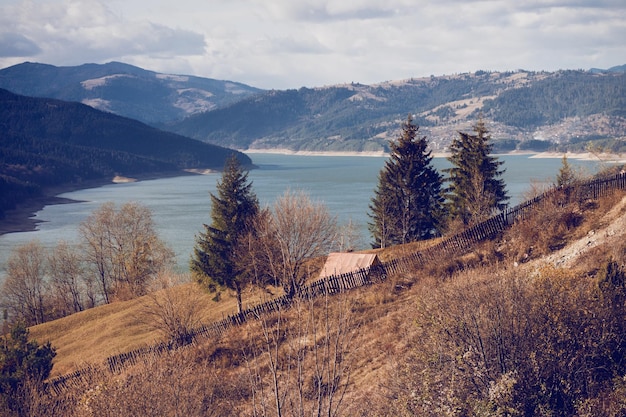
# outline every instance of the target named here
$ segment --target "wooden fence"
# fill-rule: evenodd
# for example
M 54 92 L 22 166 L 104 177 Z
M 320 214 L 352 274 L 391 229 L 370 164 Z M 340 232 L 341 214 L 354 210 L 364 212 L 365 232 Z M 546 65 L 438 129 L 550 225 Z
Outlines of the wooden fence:
M 449 258 L 466 254 L 475 244 L 495 237 L 518 220 L 527 218 L 529 213 L 548 198 L 558 198 L 563 204 L 573 201 L 583 201 L 605 196 L 617 190 L 626 190 L 626 172 L 614 176 L 586 181 L 567 188 L 553 188 L 531 199 L 504 211 L 472 227 L 443 239 L 437 244 L 415 252 L 406 256 L 344 274 L 325 277 L 300 288 L 295 298 L 312 298 L 328 294 L 334 294 L 384 281 L 388 275 L 405 274 L 423 267 L 429 263 L 444 257 Z M 104 368 L 113 373 L 119 372 L 127 366 L 135 364 L 143 358 L 192 345 L 202 340 L 219 337 L 232 327 L 257 319 L 266 314 L 288 308 L 294 299 L 284 295 L 227 317 L 217 322 L 196 328 L 182 339 L 159 343 L 107 358 Z M 94 371 L 93 366 L 50 380 L 48 386 L 56 393 L 76 384 Z

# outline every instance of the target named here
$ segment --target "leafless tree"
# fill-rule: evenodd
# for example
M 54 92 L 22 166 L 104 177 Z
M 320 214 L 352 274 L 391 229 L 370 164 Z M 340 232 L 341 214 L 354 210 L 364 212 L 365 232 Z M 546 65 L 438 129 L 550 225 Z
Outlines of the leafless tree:
M 46 250 L 39 241 L 32 241 L 14 249 L 8 259 L 6 279 L 2 287 L 2 303 L 7 310 L 12 321 L 24 321 L 28 326 L 43 323 L 46 319 L 48 304 L 45 272 L 46 264 Z
M 295 302 L 291 311 L 279 311 L 273 316 L 263 316 L 259 321 L 261 339 L 250 342 L 245 359 L 251 388 L 253 415 L 300 416 L 336 416 L 341 414 L 344 396 L 350 384 L 351 364 L 351 354 L 354 350 L 353 338 L 358 328 L 352 316 L 348 297 L 341 297 L 331 300 L 328 296 L 319 301 L 300 299 Z
M 80 233 L 84 247 L 84 251 L 88 264 L 98 276 L 101 295 L 105 303 L 109 303 L 112 297 L 124 298 L 144 295 L 148 284 L 161 271 L 172 263 L 174 254 L 156 234 L 151 212 L 147 207 L 131 202 L 124 204 L 117 212 L 114 204 L 110 202 L 104 204 L 80 225 Z
M 323 204 L 313 202 L 308 195 L 303 192 L 294 192 L 288 191 L 276 200 L 270 213 L 264 216 L 260 216 L 261 222 L 257 225 L 258 247 L 258 257 L 270 272 L 276 282 L 282 286 L 288 294 L 294 295 L 307 279 L 307 275 L 303 269 L 306 260 L 327 254 L 337 243 L 338 232 L 337 219 L 331 215 Z
M 55 301 L 55 307 L 60 311 L 60 315 L 63 316 L 84 310 L 89 305 L 86 301 L 87 288 L 84 284 L 84 272 L 79 250 L 66 242 L 60 241 L 48 256 L 48 267 L 50 278 L 51 295 Z
M 180 342 L 187 341 L 191 330 L 198 327 L 202 321 L 198 313 L 203 306 L 201 294 L 202 289 L 188 277 L 184 278 L 170 273 L 163 273 L 157 280 L 158 287 L 153 286 L 144 303 L 143 310 L 145 323 L 158 331 L 168 339 Z

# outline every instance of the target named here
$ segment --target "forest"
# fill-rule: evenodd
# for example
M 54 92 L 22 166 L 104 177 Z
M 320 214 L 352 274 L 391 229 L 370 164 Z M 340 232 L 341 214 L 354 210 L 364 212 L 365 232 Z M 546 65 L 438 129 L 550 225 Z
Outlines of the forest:
M 459 129 L 459 124 L 468 124 L 480 115 L 494 125 L 493 133 L 496 142 L 514 139 L 519 144 L 533 140 L 536 130 L 558 124 L 569 119 L 581 120 L 583 126 L 587 117 L 606 117 L 615 127 L 615 132 L 605 134 L 617 138 L 622 137 L 626 95 L 624 73 L 597 74 L 584 71 L 532 72 L 521 70 L 517 72 L 494 72 L 478 71 L 474 73 L 386 82 L 370 86 L 357 83 L 319 88 L 301 88 L 297 90 L 271 91 L 210 111 L 196 114 L 176 123 L 168 124 L 165 128 L 200 140 L 244 149 L 248 147 L 278 149 L 333 151 L 388 151 L 387 141 L 395 136 L 398 120 L 403 120 L 409 110 L 418 125 L 431 135 L 432 145 L 442 152 Z M 574 137 L 594 141 L 585 130 L 561 131 L 558 139 L 564 146 Z M 438 132 L 436 138 L 431 132 Z
M 48 187 L 63 185 L 80 186 L 89 181 L 110 181 L 116 175 L 131 176 L 180 172 L 186 168 L 221 169 L 229 154 L 236 153 L 244 165 L 251 165 L 250 159 L 244 154 L 218 146 L 207 144 L 175 134 L 158 130 L 136 121 L 96 110 L 81 104 L 49 99 L 35 98 L 16 95 L 5 90 L 0 90 L 0 219 L 5 211 L 30 198 L 42 195 Z

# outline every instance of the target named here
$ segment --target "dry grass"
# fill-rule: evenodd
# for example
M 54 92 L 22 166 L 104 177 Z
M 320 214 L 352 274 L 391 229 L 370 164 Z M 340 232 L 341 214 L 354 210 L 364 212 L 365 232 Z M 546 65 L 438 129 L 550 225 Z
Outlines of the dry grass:
M 540 393 L 534 389 L 555 375 L 561 375 L 575 387 L 581 375 L 572 375 L 571 369 L 553 357 L 565 357 L 574 362 L 603 356 L 603 351 L 594 350 L 595 342 L 610 343 L 601 327 L 594 326 L 594 318 L 609 316 L 595 294 L 596 282 L 575 272 L 552 268 L 529 274 L 524 268 L 505 268 L 493 253 L 507 242 L 492 241 L 475 248 L 474 254 L 448 261 L 463 264 L 454 274 L 420 271 L 401 276 L 393 276 L 383 283 L 354 290 L 342 295 L 316 301 L 316 316 L 326 307 L 333 318 L 347 305 L 351 316 L 350 337 L 345 365 L 349 366 L 350 380 L 340 415 L 382 416 L 411 415 L 447 415 L 432 407 L 464 407 L 475 411 L 465 415 L 494 415 L 495 406 L 520 410 L 521 400 Z M 258 391 L 260 381 L 250 382 L 251 365 L 267 383 L 270 353 L 257 354 L 264 346 L 264 329 L 277 329 L 277 314 L 229 330 L 225 336 L 129 369 L 120 375 L 98 375 L 98 385 L 107 388 L 97 392 L 76 390 L 78 397 L 90 392 L 101 411 L 89 414 L 75 407 L 73 417 L 105 415 L 106 407 L 121 398 L 131 399 L 116 409 L 119 415 L 131 415 L 135 404 L 154 403 L 166 408 L 148 415 L 165 415 L 183 405 L 187 407 L 204 403 L 217 415 L 252 415 L 253 402 L 270 391 Z M 103 359 L 106 355 L 98 355 L 99 344 L 118 339 L 117 344 L 108 354 L 118 353 L 125 346 L 154 337 L 131 318 L 140 311 L 141 302 L 131 301 L 103 307 L 32 329 L 33 336 L 42 336 L 44 327 L 61 345 L 59 351 L 78 362 L 84 358 Z M 322 333 L 307 336 L 300 333 L 302 320 L 295 308 L 282 312 L 281 359 L 302 357 L 321 345 Z M 626 209 L 616 196 L 583 210 L 584 220 L 564 235 L 570 245 L 571 240 L 626 216 Z M 204 294 L 206 321 L 218 319 L 236 310 L 235 300 L 225 294 L 219 304 L 211 301 L 212 295 Z M 497 385 L 505 394 L 513 392 L 512 380 L 521 397 L 501 397 L 498 404 L 488 402 L 490 387 Z M 618 386 L 580 404 L 597 408 L 604 395 L 617 395 L 626 389 Z M 309 391 L 314 367 L 303 358 L 304 386 Z M 273 295 L 257 292 L 246 294 L 246 303 L 253 304 Z M 175 404 L 169 388 L 194 392 Z M 391 248 L 378 252 L 382 256 L 402 256 L 408 248 Z M 507 366 L 516 363 L 520 374 L 500 372 L 500 360 Z M 187 416 L 210 415 L 207 410 L 189 410 Z M 538 357 L 537 368 L 529 368 L 528 357 Z M 548 407 L 539 396 L 529 404 Z M 608 254 L 597 252 L 595 259 L 596 265 Z M 584 347 L 573 346 L 588 334 Z M 578 391 L 563 391 L 575 399 Z M 284 374 L 298 367 L 287 367 L 280 370 Z M 75 338 L 85 338 L 81 348 Z M 71 368 L 66 359 L 58 363 L 66 363 L 66 372 Z M 72 341 L 74 350 L 62 344 Z M 58 334 L 75 331 L 74 336 Z
M 161 340 L 162 336 L 153 326 L 146 325 L 142 317 L 148 299 L 143 297 L 138 299 L 105 305 L 31 328 L 31 337 L 40 342 L 50 341 L 57 350 L 52 376 L 62 375 L 89 364 L 101 364 L 107 357 L 148 345 Z M 495 243 L 487 242 L 465 257 L 447 260 L 436 268 L 418 272 L 412 277 L 393 277 L 385 283 L 353 292 L 354 301 L 353 310 L 363 316 L 365 336 L 358 341 L 361 350 L 367 351 L 367 357 L 360 359 L 355 376 L 359 381 L 370 379 L 387 366 L 378 361 L 391 352 L 402 348 L 401 335 L 408 330 L 398 328 L 408 314 L 402 305 L 413 297 L 421 297 L 412 288 L 416 280 L 449 279 L 454 272 L 469 266 L 475 268 L 497 261 L 497 257 L 489 253 L 495 251 Z M 611 221 L 604 216 L 621 198 L 622 194 L 598 202 L 595 206 L 584 211 L 585 221 L 560 237 L 566 240 L 572 240 Z M 202 324 L 209 324 L 236 312 L 236 300 L 231 294 L 223 293 L 219 302 L 212 301 L 216 294 L 209 294 L 198 288 L 199 297 L 202 307 L 199 311 Z M 434 239 L 429 241 L 371 251 L 378 253 L 383 262 L 438 243 L 441 239 Z M 244 307 L 255 305 L 282 294 L 282 289 L 275 288 L 268 290 L 250 290 L 244 294 Z M 530 237 L 522 234 L 527 231 L 518 229 L 515 233 L 515 243 Z M 511 258 L 517 258 L 521 252 L 514 248 Z M 538 220 L 535 224 L 539 230 L 546 224 Z M 323 264 L 323 260 L 315 260 L 314 267 Z
M 49 341 L 57 351 L 51 376 L 53 377 L 69 373 L 88 364 L 100 364 L 110 356 L 129 351 L 161 341 L 161 333 L 152 326 L 147 325 L 144 320 L 145 306 L 150 303 L 149 295 L 132 300 L 116 302 L 91 309 L 57 320 L 38 325 L 30 328 L 30 337 L 41 343 Z M 216 294 L 208 293 L 194 283 L 183 284 L 197 287 L 198 299 L 202 305 L 198 312 L 202 324 L 210 324 L 238 311 L 235 297 L 230 294 L 222 294 L 219 302 L 212 301 Z M 273 296 L 282 294 L 281 289 L 270 289 L 274 294 L 258 290 L 248 291 L 244 296 L 244 306 L 258 304 Z
M 140 348 L 163 340 L 162 333 L 145 322 L 144 314 L 145 306 L 150 303 L 149 295 L 132 300 L 116 302 L 91 309 L 57 320 L 38 325 L 30 328 L 31 338 L 41 343 L 50 341 L 57 351 L 51 377 L 63 375 L 92 364 L 101 364 L 110 356 Z M 206 292 L 197 286 L 198 298 L 203 306 L 197 311 L 201 316 L 200 323 L 209 324 L 237 312 L 236 298 L 231 293 L 221 293 L 219 302 L 214 302 L 215 294 Z M 441 239 L 433 239 L 429 241 L 419 242 L 373 251 L 379 254 L 382 261 L 404 256 L 414 251 L 438 243 Z M 401 284 L 394 281 L 384 284 L 385 291 L 373 291 L 365 290 L 360 301 L 361 305 L 380 306 L 394 299 L 393 288 Z M 244 308 L 261 303 L 283 294 L 282 288 L 271 287 L 267 290 L 251 289 L 244 293 Z M 323 258 L 311 261 L 310 270 L 318 270 L 323 263 Z M 196 284 L 182 284 L 188 286 L 196 286 Z

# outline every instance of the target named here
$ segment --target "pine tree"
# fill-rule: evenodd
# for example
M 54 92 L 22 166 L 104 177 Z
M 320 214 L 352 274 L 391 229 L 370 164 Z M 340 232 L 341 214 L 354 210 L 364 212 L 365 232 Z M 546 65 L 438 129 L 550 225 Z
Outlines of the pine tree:
M 413 123 L 411 114 L 403 124 L 401 134 L 396 141 L 390 143 L 391 153 L 378 177 L 378 185 L 371 203 L 369 216 L 372 220 L 369 229 L 374 240 L 373 247 L 382 247 L 431 238 L 439 233 L 442 227 L 444 200 L 442 190 L 442 177 L 431 164 L 433 158 L 429 150 L 426 137 L 418 137 L 419 127 Z
M 190 268 L 197 281 L 205 285 L 210 289 L 227 288 L 236 291 L 239 311 L 242 310 L 241 294 L 245 286 L 252 278 L 248 272 L 246 260 L 236 255 L 242 251 L 237 250 L 245 235 L 250 232 L 253 220 L 260 210 L 257 198 L 252 189 L 252 183 L 248 181 L 248 172 L 243 169 L 234 154 L 227 161 L 221 179 L 217 184 L 217 195 L 210 194 L 212 204 L 211 219 L 211 225 L 204 225 L 204 231 L 199 233 L 196 237 L 196 243 L 190 264 Z
M 40 345 L 34 340 L 29 340 L 29 330 L 21 323 L 17 323 L 11 330 L 9 335 L 4 335 L 0 341 L 0 410 L 4 410 L 0 415 L 6 416 L 15 415 L 31 415 L 23 410 L 28 410 L 27 403 L 29 398 L 24 389 L 28 384 L 43 384 L 44 380 L 48 378 L 53 366 L 53 362 L 56 352 L 49 342 Z M 16 412 L 14 414 L 8 411 Z
M 454 140 L 450 147 L 451 155 L 448 159 L 453 166 L 443 171 L 448 174 L 449 185 L 448 189 L 449 211 L 452 220 L 459 219 L 466 225 L 474 224 L 486 219 L 496 211 L 506 209 L 508 198 L 506 193 L 504 180 L 500 178 L 504 171 L 499 169 L 503 162 L 490 155 L 493 146 L 490 142 L 490 137 L 482 119 L 473 127 L 474 134 L 459 132 L 459 137 Z
M 556 185 L 559 187 L 566 188 L 571 186 L 575 183 L 576 179 L 576 175 L 571 165 L 570 165 L 566 155 L 564 155 L 562 159 L 562 164 L 557 175 L 556 180 L 557 181 Z

